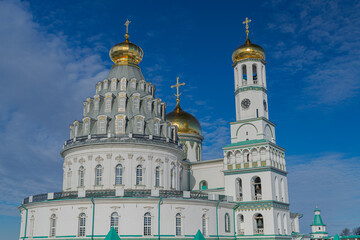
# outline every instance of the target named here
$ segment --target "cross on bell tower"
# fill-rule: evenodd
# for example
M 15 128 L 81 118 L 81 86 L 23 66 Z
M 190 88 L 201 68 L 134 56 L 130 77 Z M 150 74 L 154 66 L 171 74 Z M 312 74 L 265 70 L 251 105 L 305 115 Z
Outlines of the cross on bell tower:
M 171 86 L 171 88 L 172 88 L 176 87 L 177 91 L 177 94 L 174 95 L 178 98 L 176 100 L 178 104 L 180 100 L 179 97 L 181 94 L 180 92 L 179 94 L 179 87 L 185 85 L 185 83 L 179 83 L 179 77 L 177 77 L 177 84 Z

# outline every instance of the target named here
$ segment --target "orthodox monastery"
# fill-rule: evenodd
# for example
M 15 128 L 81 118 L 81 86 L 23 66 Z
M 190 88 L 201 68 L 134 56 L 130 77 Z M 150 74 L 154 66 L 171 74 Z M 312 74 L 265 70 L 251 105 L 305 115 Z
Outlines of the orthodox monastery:
M 224 158 L 202 161 L 202 144 L 203 138 L 199 121 L 180 107 L 179 80 L 173 87 L 177 87 L 177 105 L 173 111 L 166 113 L 166 103 L 155 95 L 155 86 L 145 80 L 139 65 L 143 57 L 143 50 L 129 40 L 128 29 L 124 41 L 113 46 L 110 51 L 110 58 L 114 63 L 106 79 L 97 83 L 93 94 L 83 102 L 83 118 L 70 124 L 70 136 L 63 146 L 61 155 L 64 159 L 63 168 L 63 191 L 36 195 L 25 198 L 19 208 L 21 212 L 21 224 L 20 239 L 104 239 L 111 228 L 108 238 L 114 235 L 123 239 L 193 239 L 196 233 L 208 239 L 280 239 L 287 240 L 299 238 L 299 219 L 302 215 L 289 212 L 289 205 L 285 150 L 276 144 L 275 124 L 270 121 L 267 94 L 265 52 L 263 48 L 250 42 L 248 24 L 251 20 L 245 19 L 247 37 L 244 44 L 234 50 L 232 55 L 234 74 L 234 89 L 236 121 L 231 123 L 231 144 L 222 147 Z M 127 29 L 129 21 L 125 24 Z

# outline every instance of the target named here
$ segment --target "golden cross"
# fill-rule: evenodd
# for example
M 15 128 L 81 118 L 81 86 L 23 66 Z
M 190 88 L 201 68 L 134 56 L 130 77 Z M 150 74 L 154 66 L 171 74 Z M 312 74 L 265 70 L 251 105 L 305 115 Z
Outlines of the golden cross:
M 177 89 L 177 94 L 174 95 L 178 98 L 176 100 L 178 104 L 179 102 L 179 95 L 180 97 L 181 93 L 179 93 L 179 87 L 183 85 L 185 85 L 185 83 L 179 83 L 179 77 L 177 77 L 177 84 L 176 85 L 172 85 L 171 88 L 172 88 L 176 87 Z
M 128 27 L 131 22 L 130 20 L 129 22 L 128 18 L 125 24 L 124 24 L 126 27 L 126 32 L 128 35 Z
M 246 29 L 246 33 L 248 37 L 249 29 L 248 31 L 249 27 L 248 23 L 249 23 L 253 20 L 249 19 L 248 18 L 247 16 L 244 22 L 243 20 L 243 24 L 245 24 Z

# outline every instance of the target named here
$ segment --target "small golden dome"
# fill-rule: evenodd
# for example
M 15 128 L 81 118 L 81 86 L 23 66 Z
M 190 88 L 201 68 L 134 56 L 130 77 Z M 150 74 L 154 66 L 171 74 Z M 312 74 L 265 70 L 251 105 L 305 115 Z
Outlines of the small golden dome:
M 194 134 L 201 135 L 201 126 L 198 120 L 192 115 L 182 110 L 179 103 L 178 102 L 174 110 L 166 115 L 166 119 L 172 122 L 172 124 L 177 125 L 178 127 L 178 132 L 179 134 L 183 133 L 190 134 Z
M 132 43 L 128 40 L 129 34 L 125 33 L 125 41 L 117 44 L 112 47 L 109 53 L 109 55 L 111 59 L 115 64 L 122 65 L 136 64 L 136 65 L 140 63 L 143 57 L 143 50 L 135 44 Z
M 252 58 L 258 59 L 265 60 L 265 52 L 263 48 L 258 45 L 251 43 L 250 38 L 249 40 L 248 36 L 244 44 L 239 47 L 233 52 L 232 57 L 233 63 L 237 62 L 237 61 L 245 59 Z

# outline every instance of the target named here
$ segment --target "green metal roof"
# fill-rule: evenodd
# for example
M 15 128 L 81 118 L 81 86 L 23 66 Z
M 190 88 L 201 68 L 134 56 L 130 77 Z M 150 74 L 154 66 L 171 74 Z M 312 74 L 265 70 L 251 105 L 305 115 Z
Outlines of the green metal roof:
M 225 146 L 224 148 L 233 147 L 246 145 L 250 144 L 263 143 L 268 141 L 264 139 L 256 139 L 254 140 L 250 140 L 238 142 L 230 144 Z
M 118 234 L 114 228 L 112 227 L 108 233 L 104 240 L 120 240 L 120 236 L 119 238 Z
M 311 225 L 312 226 L 326 226 L 323 222 L 321 216 L 319 215 L 315 215 L 314 219 Z
M 203 235 L 199 229 L 198 231 L 193 239 L 194 240 L 206 240 L 204 236 Z
M 340 240 L 340 238 L 338 234 L 336 234 L 333 239 L 334 240 Z

